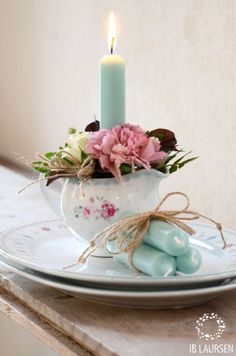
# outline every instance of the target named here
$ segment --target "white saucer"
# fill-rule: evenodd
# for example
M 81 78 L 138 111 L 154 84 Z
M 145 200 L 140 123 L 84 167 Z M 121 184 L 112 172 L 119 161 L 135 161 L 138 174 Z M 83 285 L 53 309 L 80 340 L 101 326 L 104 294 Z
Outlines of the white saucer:
M 52 287 L 66 294 L 67 294 L 94 302 L 111 305 L 132 308 L 151 309 L 156 308 L 160 309 L 181 308 L 188 307 L 204 303 L 225 292 L 230 291 L 236 288 L 236 280 L 226 281 L 222 284 L 215 287 L 199 288 L 187 290 L 157 291 L 125 291 L 105 289 L 86 287 L 74 284 L 63 282 L 56 277 L 45 277 L 42 273 L 31 271 L 25 267 L 20 268 L 13 263 L 3 257 L 0 257 L 0 264 L 1 264 L 11 271 L 38 283 Z
M 141 273 L 136 273 L 111 258 L 99 258 L 91 257 L 85 265 L 78 265 L 72 269 L 64 270 L 63 268 L 75 262 L 77 258 L 86 247 L 88 243 L 82 239 L 75 238 L 65 224 L 59 220 L 48 221 L 36 223 L 12 229 L 0 235 L 0 254 L 12 262 L 16 262 L 19 265 L 51 276 L 55 276 L 76 281 L 81 284 L 103 288 L 122 289 L 154 289 L 159 286 L 177 288 L 188 285 L 190 287 L 195 285 L 199 286 L 216 284 L 225 279 L 236 277 L 236 233 L 228 229 L 224 229 L 225 237 L 229 245 L 225 250 L 222 250 L 222 242 L 218 232 L 214 226 L 200 223 L 191 223 L 191 226 L 197 230 L 197 235 L 191 239 L 191 244 L 200 250 L 203 258 L 203 262 L 201 267 L 194 275 L 178 275 L 174 277 L 162 278 L 155 278 L 147 276 Z

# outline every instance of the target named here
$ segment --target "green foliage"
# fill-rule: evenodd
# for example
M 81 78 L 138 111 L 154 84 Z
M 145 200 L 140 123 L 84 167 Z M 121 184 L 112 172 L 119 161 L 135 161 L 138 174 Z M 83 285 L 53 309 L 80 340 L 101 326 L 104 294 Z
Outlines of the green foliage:
M 83 162 L 88 156 L 82 149 L 81 152 L 81 161 Z
M 168 173 L 168 168 L 166 164 L 164 163 L 158 165 L 154 168 L 157 170 L 165 174 Z
M 73 127 L 68 129 L 68 134 L 71 135 L 76 133 L 77 131 L 77 129 Z
M 121 175 L 131 173 L 132 171 L 132 169 L 130 165 L 123 163 L 122 163 L 120 167 L 120 169 Z
M 193 157 L 184 161 L 179 164 L 179 168 L 181 168 L 187 164 L 188 163 L 189 163 L 198 158 L 199 157 Z
M 182 151 L 179 151 L 175 152 L 175 153 L 168 156 L 165 162 L 165 164 L 166 164 L 176 157 L 180 152 L 184 152 Z
M 47 154 L 46 152 L 44 156 L 48 159 L 50 160 L 51 158 L 55 156 L 56 152 L 47 152 Z
M 32 163 L 32 166 L 35 171 L 42 173 L 47 177 L 49 183 L 58 177 L 72 174 L 76 174 L 78 168 L 79 170 L 82 163 L 88 158 L 88 154 L 81 150 L 81 163 L 73 154 L 73 150 L 71 150 L 67 142 L 64 146 L 60 146 L 57 151 L 51 151 L 46 153 L 42 156 L 38 155 L 40 160 Z M 167 157 L 164 163 L 159 163 L 151 167 L 165 174 L 172 174 L 199 157 L 192 157 L 188 158 L 191 152 L 186 153 L 182 150 L 178 150 L 177 141 L 174 132 L 166 129 L 159 128 L 151 131 L 147 131 L 146 134 L 150 137 L 158 138 L 160 142 L 160 150 L 166 152 Z M 95 120 L 86 127 L 86 131 L 93 132 L 98 131 L 100 127 L 99 121 Z M 121 175 L 132 173 L 132 168 L 130 164 L 122 163 L 120 167 L 120 171 Z M 108 173 L 100 167 L 98 159 L 95 163 L 95 173 L 102 177 Z M 77 133 L 77 129 L 73 127 L 68 129 L 68 134 L 72 135 Z M 143 168 L 137 165 L 136 170 L 142 169 Z
M 181 150 L 174 153 L 175 154 L 170 154 L 167 158 L 165 162 L 166 163 L 159 164 L 155 167 L 154 168 L 163 173 L 167 173 L 171 174 L 175 172 L 183 167 L 187 164 L 193 161 L 199 157 L 192 157 L 185 160 L 183 159 L 191 153 L 191 151 L 184 154 L 180 157 L 178 157 L 180 153 L 183 153 L 183 150 Z
M 46 174 L 49 172 L 49 167 L 47 162 L 39 161 L 34 161 L 33 163 L 32 161 L 32 166 L 34 170 L 36 170 L 38 172 Z
M 62 158 L 64 161 L 65 162 L 72 166 L 74 165 L 74 162 L 67 157 L 64 157 Z
M 158 132 L 154 132 L 154 130 L 152 131 L 146 131 L 147 136 L 152 137 L 158 138 L 161 142 L 164 138 L 164 135 L 163 134 Z

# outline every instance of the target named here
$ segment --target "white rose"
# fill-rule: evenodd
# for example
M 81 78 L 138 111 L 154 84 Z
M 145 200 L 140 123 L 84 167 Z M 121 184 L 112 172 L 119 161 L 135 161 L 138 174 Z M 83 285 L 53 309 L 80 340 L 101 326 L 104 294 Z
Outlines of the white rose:
M 83 132 L 81 133 L 77 132 L 73 133 L 75 134 L 71 134 L 67 142 L 68 146 L 66 147 L 65 147 L 64 151 L 68 152 L 70 154 L 75 157 L 80 161 L 82 160 L 81 153 L 82 151 L 85 152 L 85 147 L 89 133 L 87 132 Z
M 70 147 L 65 147 L 63 150 L 63 157 L 65 157 L 69 159 L 71 161 L 75 161 L 76 159 L 80 161 L 81 161 L 81 151 L 79 149 L 75 149 Z M 67 151 L 68 155 L 66 153 Z

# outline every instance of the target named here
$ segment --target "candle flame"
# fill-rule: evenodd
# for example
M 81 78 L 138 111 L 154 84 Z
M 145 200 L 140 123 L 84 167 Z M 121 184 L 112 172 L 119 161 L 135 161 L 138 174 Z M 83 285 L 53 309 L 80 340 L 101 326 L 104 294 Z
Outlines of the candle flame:
M 108 47 L 111 53 L 112 55 L 116 44 L 116 24 L 115 17 L 113 12 L 111 12 L 109 16 L 109 22 L 108 39 Z

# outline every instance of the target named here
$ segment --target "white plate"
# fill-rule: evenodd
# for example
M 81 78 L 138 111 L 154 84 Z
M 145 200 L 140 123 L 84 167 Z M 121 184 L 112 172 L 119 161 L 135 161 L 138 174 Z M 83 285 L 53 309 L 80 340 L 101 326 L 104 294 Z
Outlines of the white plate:
M 75 239 L 65 224 L 59 220 L 36 223 L 24 226 L 5 232 L 0 235 L 0 254 L 10 260 L 30 269 L 50 275 L 77 281 L 81 284 L 117 289 L 126 288 L 153 288 L 159 286 L 171 286 L 176 287 L 187 284 L 196 285 L 209 284 L 229 278 L 236 277 L 236 233 L 228 229 L 224 231 L 226 239 L 229 245 L 225 250 L 222 250 L 222 242 L 217 231 L 214 226 L 198 223 L 191 224 L 198 232 L 195 238 L 191 238 L 191 245 L 195 246 L 201 252 L 203 259 L 202 265 L 196 273 L 191 275 L 178 275 L 173 277 L 163 278 L 155 278 L 147 276 L 141 273 L 136 273 L 111 258 L 97 258 L 91 257 L 85 265 L 78 265 L 72 269 L 68 270 L 64 270 L 63 268 L 73 263 L 86 247 L 88 243 L 82 239 L 81 240 Z
M 123 291 L 85 287 L 74 284 L 63 282 L 56 277 L 44 277 L 42 273 L 31 271 L 25 267 L 19 268 L 12 262 L 0 256 L 0 263 L 8 269 L 24 277 L 44 285 L 52 287 L 64 293 L 90 301 L 99 303 L 132 308 L 140 308 L 151 309 L 156 308 L 161 309 L 178 308 L 182 308 L 200 304 L 208 301 L 225 292 L 230 291 L 236 288 L 236 280 L 228 282 L 225 281 L 222 285 L 215 287 L 211 287 L 188 290 L 156 291 Z

